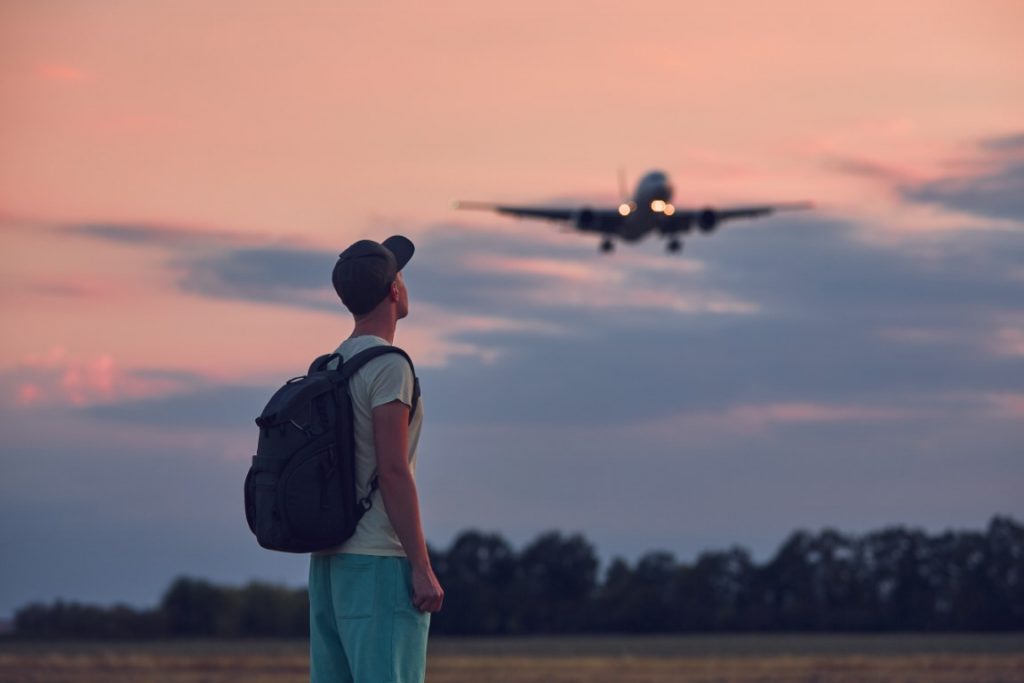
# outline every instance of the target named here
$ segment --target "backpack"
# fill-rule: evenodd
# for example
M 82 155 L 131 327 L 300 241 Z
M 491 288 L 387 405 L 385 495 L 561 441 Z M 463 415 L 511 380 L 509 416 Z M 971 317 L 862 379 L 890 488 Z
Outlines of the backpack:
M 301 553 L 325 549 L 342 543 L 352 535 L 360 519 L 372 505 L 371 498 L 378 485 L 376 474 L 372 477 L 370 492 L 360 500 L 356 492 L 354 416 L 348 384 L 352 375 L 367 362 L 385 353 L 398 353 L 405 357 L 413 371 L 414 385 L 410 423 L 419 399 L 419 382 L 409 356 L 399 347 L 380 345 L 362 351 L 346 361 L 337 353 L 325 354 L 314 360 L 306 375 L 293 378 L 273 394 L 262 413 L 255 421 L 260 430 L 257 449 L 244 482 L 245 515 L 248 525 L 262 547 L 273 550 Z M 328 369 L 328 364 L 337 357 L 337 369 Z

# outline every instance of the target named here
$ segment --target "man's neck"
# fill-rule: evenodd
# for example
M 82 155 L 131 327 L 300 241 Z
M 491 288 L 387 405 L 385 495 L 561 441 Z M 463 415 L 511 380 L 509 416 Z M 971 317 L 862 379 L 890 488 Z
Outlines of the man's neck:
M 381 338 L 393 345 L 396 327 L 396 321 L 364 319 L 356 322 L 350 337 L 354 337 L 366 335 L 373 335 Z

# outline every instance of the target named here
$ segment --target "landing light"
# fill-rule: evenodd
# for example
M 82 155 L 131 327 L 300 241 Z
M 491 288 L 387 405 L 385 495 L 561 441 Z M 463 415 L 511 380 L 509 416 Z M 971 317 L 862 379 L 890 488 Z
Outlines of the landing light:
M 663 211 L 664 215 L 668 216 L 672 216 L 675 212 L 674 206 L 670 204 L 666 204 Z
M 666 202 L 662 200 L 653 200 L 650 205 L 651 210 L 659 213 L 664 211 L 666 207 Z
M 619 214 L 623 216 L 627 216 L 631 213 L 631 209 L 630 205 L 626 203 L 619 204 L 618 210 Z

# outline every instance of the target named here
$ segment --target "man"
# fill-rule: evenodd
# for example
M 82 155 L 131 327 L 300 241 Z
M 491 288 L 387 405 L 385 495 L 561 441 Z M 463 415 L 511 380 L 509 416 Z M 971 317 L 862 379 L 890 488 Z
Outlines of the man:
M 370 361 L 354 374 L 349 384 L 355 422 L 357 496 L 369 495 L 374 475 L 379 479 L 371 498 L 372 507 L 361 518 L 353 536 L 338 547 L 312 554 L 309 578 L 312 683 L 352 682 L 357 683 L 420 682 L 424 680 L 429 613 L 440 609 L 444 594 L 431 566 L 422 529 L 414 472 L 424 401 L 420 400 L 409 421 L 415 378 L 408 362 L 400 354 L 388 353 Z M 336 291 L 354 318 L 354 331 L 336 350 L 345 360 L 374 345 L 393 345 L 397 322 L 409 314 L 408 294 L 401 271 L 413 254 L 414 246 L 406 237 L 392 236 L 381 244 L 367 239 L 356 242 L 340 255 L 331 277 Z

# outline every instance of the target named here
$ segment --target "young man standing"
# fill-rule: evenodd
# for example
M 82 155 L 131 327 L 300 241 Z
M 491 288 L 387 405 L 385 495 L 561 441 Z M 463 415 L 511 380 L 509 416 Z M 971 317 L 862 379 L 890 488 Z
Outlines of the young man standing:
M 369 495 L 375 475 L 379 486 L 372 494 L 370 508 L 362 517 L 353 536 L 339 547 L 315 553 L 311 558 L 309 578 L 312 683 L 408 683 L 424 681 L 429 613 L 441 609 L 444 594 L 431 566 L 422 529 L 414 475 L 423 408 L 421 399 L 411 415 L 415 378 L 409 363 L 400 354 L 387 353 L 370 361 L 354 374 L 349 384 L 355 422 L 357 496 Z M 343 252 L 335 266 L 332 279 L 336 292 L 355 319 L 353 332 L 336 350 L 345 360 L 374 345 L 393 345 L 397 322 L 409 314 L 408 294 L 401 271 L 413 254 L 414 246 L 406 237 L 393 236 L 381 243 L 361 239 Z

